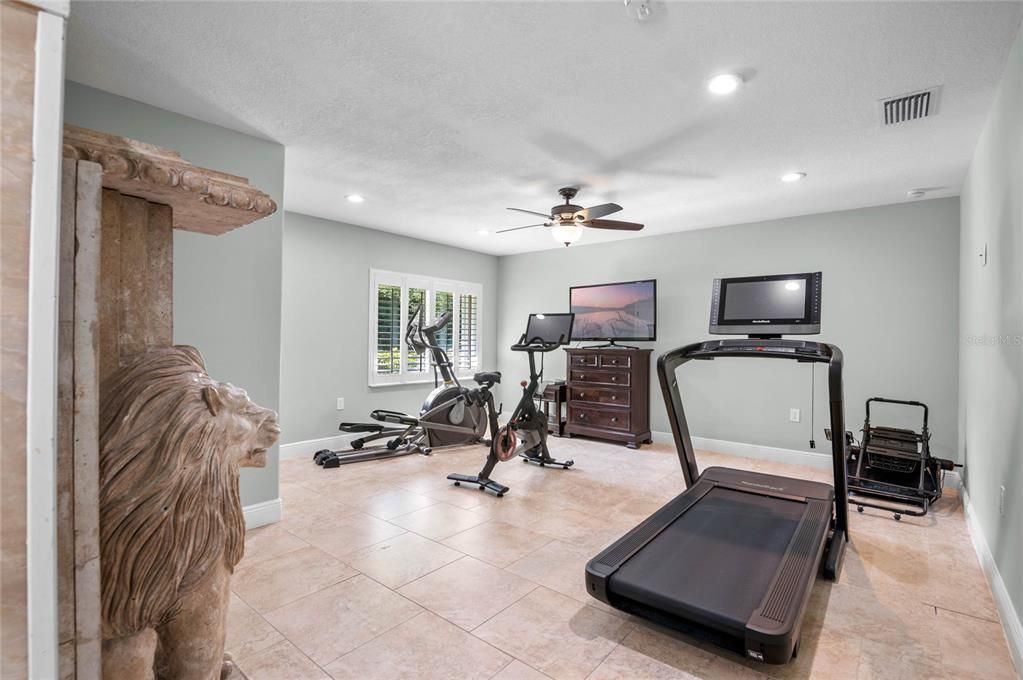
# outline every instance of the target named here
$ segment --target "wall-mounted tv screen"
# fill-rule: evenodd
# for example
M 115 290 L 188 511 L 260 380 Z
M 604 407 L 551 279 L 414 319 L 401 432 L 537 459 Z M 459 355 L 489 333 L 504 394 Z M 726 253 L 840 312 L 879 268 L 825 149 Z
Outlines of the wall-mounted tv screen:
M 712 306 L 709 332 L 713 334 L 748 334 L 752 335 L 815 334 L 820 333 L 822 272 L 725 278 L 715 280 L 712 295 Z
M 570 291 L 570 311 L 576 315 L 573 330 L 573 340 L 591 341 L 608 340 L 652 341 L 656 339 L 656 280 L 637 281 L 572 287 Z

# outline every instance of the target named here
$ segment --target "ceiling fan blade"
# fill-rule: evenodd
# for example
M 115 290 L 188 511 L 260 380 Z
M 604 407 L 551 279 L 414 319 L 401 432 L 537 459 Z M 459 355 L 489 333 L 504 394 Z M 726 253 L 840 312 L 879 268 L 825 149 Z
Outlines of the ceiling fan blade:
M 600 229 L 638 231 L 644 228 L 643 224 L 622 221 L 595 219 L 583 222 L 582 225 Z
M 605 203 L 580 210 L 573 216 L 580 217 L 584 221 L 602 217 L 623 210 L 620 205 L 613 203 Z
M 500 230 L 496 231 L 495 233 L 499 234 L 518 230 L 538 227 L 543 226 L 548 226 L 550 223 L 542 223 L 538 224 L 528 225 Z
M 553 219 L 551 215 L 534 211 L 516 208 L 507 208 L 508 210 L 520 212 L 533 215 L 544 217 L 549 220 Z

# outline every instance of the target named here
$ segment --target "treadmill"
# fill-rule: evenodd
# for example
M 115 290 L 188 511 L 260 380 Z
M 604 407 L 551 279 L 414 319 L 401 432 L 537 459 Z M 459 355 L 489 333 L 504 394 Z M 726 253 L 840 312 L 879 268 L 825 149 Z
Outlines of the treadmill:
M 777 664 L 787 663 L 796 653 L 808 600 L 817 574 L 832 580 L 838 579 L 848 537 L 845 438 L 832 439 L 834 485 L 716 466 L 699 473 L 675 371 L 690 361 L 741 358 L 828 364 L 831 431 L 845 432 L 842 374 L 843 356 L 838 347 L 826 343 L 780 338 L 776 330 L 787 334 L 819 332 L 821 274 L 816 273 L 715 280 L 710 333 L 752 332 L 747 339 L 708 340 L 673 349 L 660 357 L 656 367 L 687 489 L 586 564 L 586 589 L 594 597 L 618 609 L 720 644 L 761 662 Z

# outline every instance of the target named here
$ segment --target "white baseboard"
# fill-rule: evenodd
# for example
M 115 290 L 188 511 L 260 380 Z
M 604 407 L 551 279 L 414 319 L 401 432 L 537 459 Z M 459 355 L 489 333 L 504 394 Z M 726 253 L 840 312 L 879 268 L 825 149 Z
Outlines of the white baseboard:
M 360 433 L 348 433 L 329 437 L 302 441 L 279 445 L 279 456 L 281 460 L 297 458 L 312 458 L 313 454 L 322 449 L 340 450 L 348 448 L 350 441 L 359 437 Z
M 757 459 L 801 465 L 824 469 L 830 469 L 832 464 L 829 448 L 817 453 L 747 443 L 693 436 L 692 441 L 694 448 L 721 453 Z M 673 444 L 674 440 L 671 433 L 654 431 L 651 436 L 655 443 L 664 443 Z
M 282 502 L 280 498 L 271 500 L 242 507 L 245 521 L 245 527 L 248 530 L 278 522 L 283 518 Z
M 1019 613 L 1015 608 L 996 564 L 978 520 L 972 509 L 967 488 L 963 487 L 961 491 L 969 534 L 983 570 L 987 578 L 995 602 L 998 609 L 1007 643 L 1018 674 L 1023 678 L 1023 626 Z

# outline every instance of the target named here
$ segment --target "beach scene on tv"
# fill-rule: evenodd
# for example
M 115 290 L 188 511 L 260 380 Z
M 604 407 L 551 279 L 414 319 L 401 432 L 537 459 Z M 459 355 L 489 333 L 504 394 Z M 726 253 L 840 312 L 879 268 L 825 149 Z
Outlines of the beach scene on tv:
M 572 288 L 571 293 L 571 311 L 576 314 L 572 335 L 575 340 L 630 339 L 635 340 L 651 339 L 655 337 L 655 281 L 642 281 L 638 282 Z

